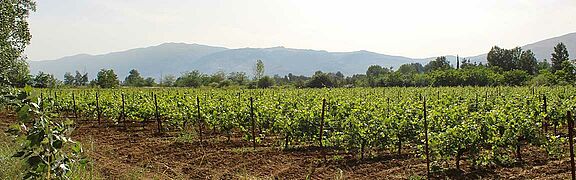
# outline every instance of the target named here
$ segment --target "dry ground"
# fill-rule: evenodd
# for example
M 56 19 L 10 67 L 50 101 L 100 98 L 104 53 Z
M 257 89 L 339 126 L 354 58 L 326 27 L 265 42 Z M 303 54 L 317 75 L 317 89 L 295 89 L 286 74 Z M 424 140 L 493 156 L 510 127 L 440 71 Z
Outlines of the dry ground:
M 196 136 L 183 135 L 179 132 L 166 133 L 161 135 L 155 134 L 155 123 L 148 124 L 143 127 L 138 124 L 132 124 L 127 130 L 112 124 L 101 125 L 93 121 L 79 121 L 72 137 L 81 142 L 101 175 L 107 179 L 308 179 L 407 179 L 425 176 L 425 161 L 410 154 L 405 154 L 400 156 L 389 153 L 367 155 L 363 161 L 357 155 L 341 150 L 328 150 L 323 152 L 318 148 L 298 148 L 287 151 L 280 149 L 281 145 L 273 144 L 271 139 L 266 140 L 255 150 L 251 148 L 251 143 L 234 136 L 229 143 L 225 137 L 215 135 L 206 137 L 204 143 L 199 143 Z M 514 165 L 510 167 L 496 167 L 478 170 L 470 169 L 464 161 L 462 171 L 450 170 L 434 174 L 435 178 L 444 179 L 570 179 L 570 168 L 569 157 L 558 160 L 549 160 L 544 152 L 533 147 L 526 147 L 523 152 L 524 163 Z M 6 115 L 0 115 L 0 126 L 4 129 L 14 118 Z M 407 148 L 404 152 L 411 151 Z

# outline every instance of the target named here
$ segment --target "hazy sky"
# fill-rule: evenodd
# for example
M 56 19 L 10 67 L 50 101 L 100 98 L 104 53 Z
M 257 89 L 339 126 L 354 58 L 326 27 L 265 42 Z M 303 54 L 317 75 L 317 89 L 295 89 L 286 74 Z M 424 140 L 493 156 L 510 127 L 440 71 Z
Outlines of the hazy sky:
M 80 53 L 97 54 L 155 45 L 167 42 L 178 42 L 193 43 L 234 48 L 283 46 L 293 48 L 339 51 L 369 50 L 380 53 L 418 58 L 452 54 L 470 56 L 485 53 L 494 45 L 510 48 L 569 33 L 576 32 L 576 0 L 131 0 L 40 0 L 36 12 L 31 15 L 30 26 L 33 37 L 26 53 L 30 60 L 54 59 Z

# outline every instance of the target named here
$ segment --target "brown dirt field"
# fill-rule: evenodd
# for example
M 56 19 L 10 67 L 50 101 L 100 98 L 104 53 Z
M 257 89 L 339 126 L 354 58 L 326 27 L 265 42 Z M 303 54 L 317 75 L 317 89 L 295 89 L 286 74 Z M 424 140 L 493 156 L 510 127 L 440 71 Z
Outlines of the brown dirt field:
M 73 134 L 73 138 L 83 143 L 84 148 L 103 177 L 107 179 L 304 179 L 308 177 L 312 179 L 407 179 L 414 176 L 425 176 L 425 161 L 410 154 L 399 156 L 387 153 L 367 155 L 364 160 L 360 160 L 357 155 L 339 150 L 327 150 L 325 161 L 319 148 L 302 148 L 286 151 L 279 149 L 280 145 L 271 144 L 272 140 L 265 141 L 255 150 L 251 148 L 251 143 L 235 137 L 228 143 L 225 137 L 219 136 L 206 137 L 202 146 L 194 136 L 191 141 L 181 137 L 176 132 L 159 135 L 154 133 L 156 124 L 151 123 L 144 127 L 130 127 L 126 130 L 114 125 L 99 125 L 93 121 L 79 122 Z M 524 163 L 508 167 L 496 167 L 477 170 L 473 170 L 463 161 L 462 166 L 463 171 L 450 170 L 440 173 L 433 174 L 435 179 L 570 179 L 570 169 L 569 156 L 559 160 L 549 160 L 544 152 L 533 147 L 525 147 L 523 153 Z M 0 115 L 2 130 L 8 125 L 12 118 L 5 115 Z M 402 152 L 409 152 L 408 148 Z

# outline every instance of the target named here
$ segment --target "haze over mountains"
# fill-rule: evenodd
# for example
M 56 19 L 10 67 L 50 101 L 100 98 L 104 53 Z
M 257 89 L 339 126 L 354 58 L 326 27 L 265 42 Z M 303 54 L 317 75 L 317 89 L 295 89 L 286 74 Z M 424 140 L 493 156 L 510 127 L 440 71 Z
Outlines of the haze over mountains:
M 265 63 L 265 74 L 270 75 L 278 74 L 283 76 L 289 73 L 296 75 L 312 75 L 315 71 L 334 72 L 340 71 L 346 75 L 364 73 L 369 66 L 377 64 L 386 67 L 392 67 L 396 68 L 403 64 L 415 62 L 425 64 L 436 57 L 420 59 L 398 56 L 388 55 L 367 51 L 341 52 L 331 52 L 319 50 L 294 49 L 281 47 L 263 48 L 248 48 L 232 49 L 195 44 L 175 43 L 165 43 L 161 45 L 99 55 L 91 55 L 83 54 L 65 57 L 56 60 L 36 61 L 29 61 L 32 74 L 41 71 L 53 74 L 61 80 L 65 73 L 79 71 L 88 73 L 90 78 L 94 78 L 99 70 L 103 68 L 112 68 L 122 80 L 131 69 L 136 69 L 145 77 L 153 77 L 157 79 L 162 75 L 179 75 L 184 72 L 195 70 L 209 74 L 219 71 L 230 72 L 245 72 L 250 75 L 255 62 L 259 59 Z M 539 60 L 549 59 L 555 45 L 559 42 L 565 43 L 573 60 L 576 55 L 576 33 L 572 33 L 522 46 L 523 49 L 531 49 Z M 486 62 L 486 54 L 470 57 L 475 62 Z M 455 63 L 455 56 L 446 56 L 451 63 Z M 491 48 L 486 46 L 487 51 Z

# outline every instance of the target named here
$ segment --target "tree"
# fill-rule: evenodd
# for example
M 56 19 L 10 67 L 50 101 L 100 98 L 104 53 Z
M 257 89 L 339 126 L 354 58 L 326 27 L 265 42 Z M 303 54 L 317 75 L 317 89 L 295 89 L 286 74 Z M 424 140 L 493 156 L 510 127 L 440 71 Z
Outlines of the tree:
M 210 83 L 219 83 L 225 80 L 226 78 L 226 74 L 222 71 L 218 71 L 216 72 L 210 76 Z
M 408 64 L 404 64 L 400 66 L 396 72 L 398 72 L 402 74 L 412 74 L 423 73 L 424 71 L 424 67 L 419 63 L 410 63 Z
M 442 57 L 437 57 L 435 60 L 431 61 L 425 66 L 424 65 L 424 70 L 427 72 L 431 72 L 437 70 L 446 70 L 451 69 L 451 67 L 445 56 L 440 56 Z
M 312 79 L 307 82 L 306 86 L 312 88 L 317 88 L 330 87 L 334 87 L 334 81 L 333 83 L 327 74 L 320 71 L 318 71 L 313 75 Z
M 80 82 L 80 86 L 81 85 L 83 86 L 88 85 L 89 79 L 88 81 L 89 77 L 88 79 L 88 73 L 85 73 L 82 77 Z
M 576 67 L 569 61 L 563 61 L 562 65 L 562 69 L 561 71 L 563 72 L 562 76 L 557 76 L 558 78 L 562 78 L 563 81 L 569 84 L 574 84 L 575 81 L 576 83 Z
M 506 85 L 513 86 L 520 86 L 525 84 L 525 83 L 529 78 L 529 74 L 526 72 L 522 70 L 514 70 L 510 71 L 507 71 L 502 74 L 504 77 L 504 82 Z
M 111 88 L 118 87 L 119 85 L 119 81 L 117 76 L 112 69 L 102 69 L 98 72 L 96 80 L 96 85 L 100 86 L 102 88 Z
M 52 88 L 57 86 L 58 82 L 55 77 L 51 74 L 48 74 L 43 72 L 39 72 L 37 75 L 32 78 L 32 86 L 38 88 Z
M 538 63 L 537 67 L 538 71 L 546 70 L 550 70 L 551 66 L 545 58 L 543 61 L 539 62 Z
M 23 53 L 26 47 L 30 42 L 31 36 L 28 25 L 27 19 L 30 13 L 31 12 L 36 10 L 36 3 L 32 0 L 2 0 L 0 3 L 0 80 L 7 81 L 8 85 L 23 87 L 29 78 L 29 72 L 28 65 L 25 60 Z
M 271 77 L 267 76 L 264 76 L 258 80 L 257 84 L 258 88 L 268 88 L 273 86 L 274 85 L 274 81 Z
M 257 80 L 258 80 L 264 76 L 264 65 L 262 61 L 263 60 L 257 60 L 257 61 L 254 67 L 254 79 Z
M 366 72 L 366 75 L 368 83 L 371 87 L 373 87 L 377 86 L 377 82 L 376 80 L 379 76 L 390 72 L 390 70 L 386 68 L 384 68 L 378 65 L 373 65 L 369 66 Z
M 522 70 L 523 70 L 532 75 L 536 74 L 538 69 L 538 64 L 537 60 L 534 55 L 534 54 L 531 50 L 527 50 L 522 52 L 518 62 L 519 69 Z
M 147 77 L 147 78 L 143 80 L 143 82 L 142 86 L 149 87 L 157 86 L 156 85 L 155 79 L 151 77 Z
M 478 65 L 476 63 L 472 63 L 470 59 L 462 58 L 462 60 L 459 67 L 461 68 L 459 69 L 464 69 L 473 67 L 477 67 Z
M 535 77 L 530 80 L 530 84 L 534 86 L 550 86 L 556 84 L 556 77 L 551 73 L 547 70 L 541 70 L 536 77 Z
M 552 72 L 563 69 L 563 65 L 562 65 L 564 61 L 568 61 L 569 59 L 569 55 L 565 45 L 562 43 L 558 43 L 554 48 L 554 53 L 553 51 L 551 60 L 552 64 Z
M 129 75 L 125 78 L 124 85 L 129 86 L 139 87 L 144 86 L 144 78 L 140 76 L 140 73 L 135 69 L 131 69 L 133 70 L 129 71 Z
M 65 73 L 64 78 L 64 84 L 70 86 L 84 86 L 88 84 L 88 76 L 86 72 L 83 76 L 79 71 L 74 72 L 76 73 L 74 77 L 72 74 L 73 73 L 67 72 Z
M 511 51 L 507 50 L 508 49 L 503 49 L 497 46 L 494 46 L 489 52 L 487 55 L 487 59 L 489 66 L 494 66 L 499 67 L 506 71 L 513 69 L 514 65 L 513 59 Z
M 248 79 L 248 78 L 245 72 L 230 72 L 227 78 L 238 85 L 244 85 Z
M 175 81 L 175 85 L 179 87 L 199 87 L 202 85 L 203 79 L 206 75 L 203 74 L 196 70 L 195 70 L 191 72 L 187 72 L 183 74 Z
M 175 80 L 176 82 L 176 77 L 173 75 L 167 75 L 163 77 L 161 81 L 160 86 L 167 87 L 169 87 L 174 86 Z
M 74 86 L 75 82 L 75 78 L 70 72 L 66 72 L 64 76 L 64 85 L 73 86 Z
M 377 77 L 379 75 L 390 72 L 389 70 L 378 65 L 373 65 L 369 66 L 366 72 L 366 76 L 371 77 Z

